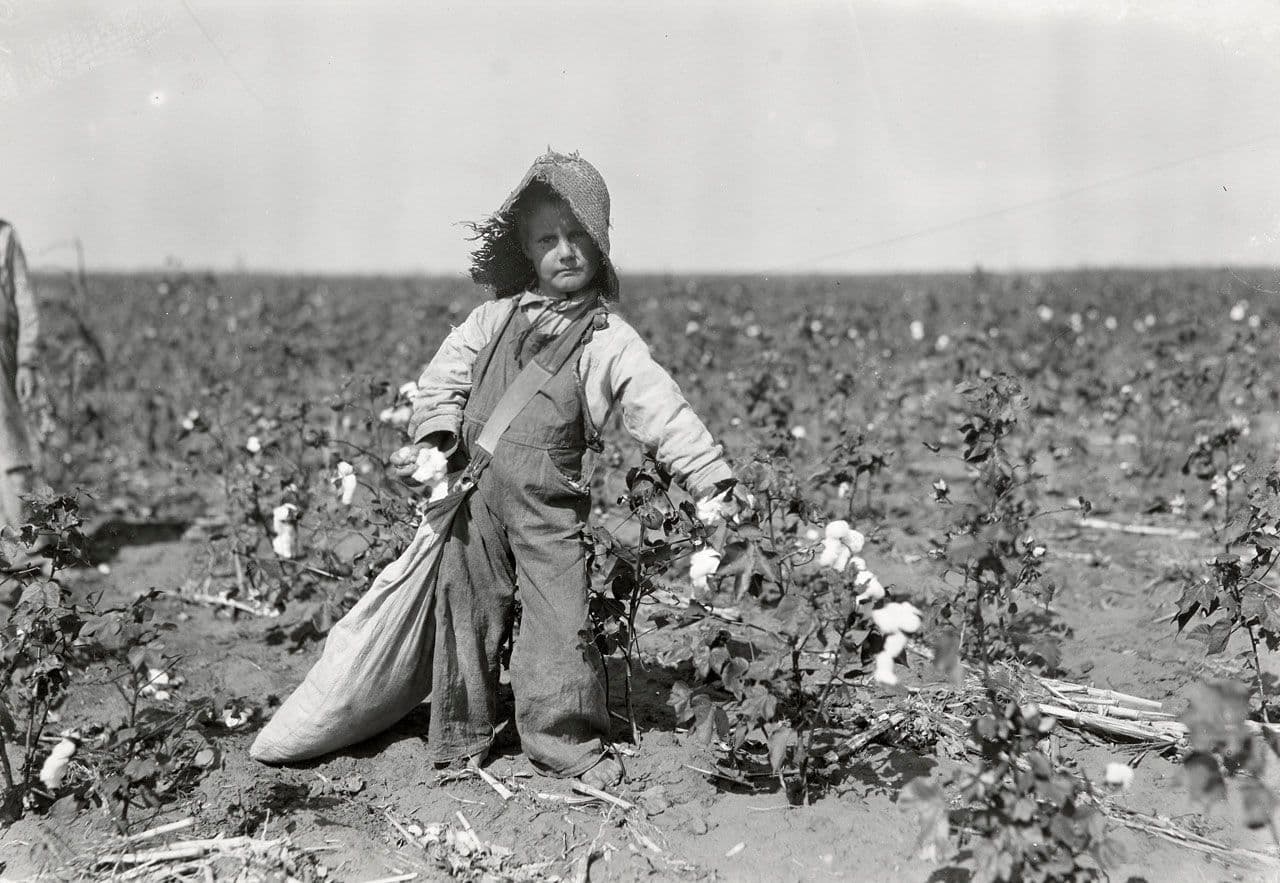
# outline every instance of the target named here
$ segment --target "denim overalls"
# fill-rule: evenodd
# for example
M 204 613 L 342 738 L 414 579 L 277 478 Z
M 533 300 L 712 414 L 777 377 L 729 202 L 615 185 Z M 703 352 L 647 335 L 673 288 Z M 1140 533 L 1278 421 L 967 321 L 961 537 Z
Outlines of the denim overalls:
M 510 630 L 515 592 L 518 586 L 523 613 L 510 664 L 516 723 L 525 753 L 538 769 L 554 775 L 575 777 L 593 766 L 605 751 L 609 728 L 602 659 L 589 636 L 588 601 L 589 576 L 582 532 L 590 511 L 590 490 L 581 470 L 589 433 L 576 368 L 583 342 L 507 429 L 456 518 L 441 562 L 436 597 L 436 640 L 429 744 L 434 761 L 447 762 L 487 752 L 494 738 L 501 647 Z M 472 388 L 463 415 L 461 447 L 468 457 L 488 418 L 510 383 L 548 338 L 531 328 L 523 312 L 513 304 L 513 313 L 475 359 Z

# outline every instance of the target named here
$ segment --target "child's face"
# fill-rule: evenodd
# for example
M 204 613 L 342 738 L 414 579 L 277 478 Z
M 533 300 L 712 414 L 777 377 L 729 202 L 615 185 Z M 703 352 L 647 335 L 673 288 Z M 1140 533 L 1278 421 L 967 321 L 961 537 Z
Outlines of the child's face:
M 539 204 L 525 221 L 523 243 L 524 251 L 536 269 L 540 288 L 545 294 L 568 295 L 579 291 L 591 283 L 600 267 L 601 257 L 598 249 L 591 237 L 564 203 L 547 201 Z

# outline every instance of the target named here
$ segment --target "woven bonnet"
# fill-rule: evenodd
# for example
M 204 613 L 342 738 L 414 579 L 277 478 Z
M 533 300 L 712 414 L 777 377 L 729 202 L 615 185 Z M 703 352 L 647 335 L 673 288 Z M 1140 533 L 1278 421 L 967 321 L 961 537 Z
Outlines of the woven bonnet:
M 563 200 L 591 237 L 600 252 L 601 260 L 598 282 L 606 299 L 616 299 L 620 286 L 609 255 L 610 199 L 606 184 L 596 168 L 576 153 L 568 155 L 549 150 L 536 160 L 487 225 L 476 225 L 483 247 L 473 255 L 472 277 L 478 282 L 495 287 L 499 296 L 510 293 L 510 280 L 496 277 L 512 275 L 494 262 L 485 262 L 484 255 L 494 256 L 519 254 L 527 268 L 526 285 L 536 280 L 536 272 L 520 250 L 518 225 L 515 210 L 522 194 L 536 181 L 542 182 Z

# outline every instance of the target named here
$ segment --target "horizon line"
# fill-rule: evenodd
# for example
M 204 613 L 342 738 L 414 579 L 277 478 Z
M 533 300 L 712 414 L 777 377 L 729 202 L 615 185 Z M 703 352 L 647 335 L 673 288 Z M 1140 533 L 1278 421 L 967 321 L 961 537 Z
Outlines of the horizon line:
M 618 271 L 620 276 L 655 277 L 671 276 L 713 278 L 770 277 L 783 278 L 851 278 L 909 276 L 948 276 L 967 275 L 977 272 L 995 275 L 1056 274 L 1085 272 L 1193 272 L 1242 270 L 1280 273 L 1280 264 L 1235 263 L 1228 261 L 1211 262 L 1153 264 L 1120 262 L 1014 266 L 986 266 L 980 263 L 959 267 L 923 268 L 892 268 L 857 270 L 737 269 L 631 269 Z M 467 272 L 421 269 L 371 270 L 367 269 L 329 270 L 251 267 L 176 266 L 169 267 L 84 267 L 85 273 L 91 275 L 130 276 L 199 275 L 340 278 L 454 278 L 467 281 Z M 76 272 L 74 268 L 65 265 L 45 264 L 28 268 L 31 275 L 59 275 Z

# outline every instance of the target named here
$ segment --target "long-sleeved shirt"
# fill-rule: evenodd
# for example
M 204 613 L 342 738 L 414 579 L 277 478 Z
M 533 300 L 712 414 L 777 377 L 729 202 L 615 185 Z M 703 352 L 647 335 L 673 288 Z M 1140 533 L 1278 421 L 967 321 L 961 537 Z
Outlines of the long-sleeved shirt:
M 16 361 L 19 366 L 33 365 L 37 362 L 38 350 L 39 323 L 34 293 L 28 276 L 26 260 L 15 230 L 11 225 L 0 220 L 0 334 L 13 334 L 16 329 Z
M 664 464 L 693 496 L 706 496 L 718 482 L 733 477 L 720 447 L 684 397 L 674 379 L 654 360 L 647 345 L 625 320 L 611 312 L 606 328 L 595 331 L 580 355 L 576 373 L 583 390 L 588 418 L 594 427 L 602 427 L 617 406 L 625 429 Z M 415 443 L 436 432 L 458 433 L 472 381 L 472 367 L 479 351 L 497 334 L 512 305 L 507 299 L 489 301 L 474 309 L 460 326 L 454 327 L 420 377 L 409 430 Z M 555 335 L 567 326 L 581 296 L 554 300 L 532 290 L 519 296 L 518 307 L 537 331 Z

